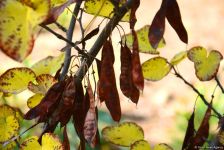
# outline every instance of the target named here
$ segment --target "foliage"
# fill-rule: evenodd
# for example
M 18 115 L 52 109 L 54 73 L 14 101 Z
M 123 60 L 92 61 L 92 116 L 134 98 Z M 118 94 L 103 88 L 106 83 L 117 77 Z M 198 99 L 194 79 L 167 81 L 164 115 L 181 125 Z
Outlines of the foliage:
M 181 75 L 177 69 L 177 65 L 187 58 L 194 63 L 196 77 L 201 81 L 215 80 L 219 88 L 220 88 L 224 94 L 224 90 L 218 78 L 218 72 L 220 64 L 223 58 L 222 54 L 216 50 L 209 51 L 200 45 L 181 52 L 177 52 L 171 60 L 159 55 L 159 48 L 166 46 L 163 36 L 165 31 L 165 22 L 166 18 L 177 34 L 182 42 L 188 44 L 188 35 L 186 30 L 182 21 L 180 10 L 176 0 L 163 0 L 159 9 L 152 21 L 151 25 L 146 25 L 138 30 L 134 29 L 137 21 L 135 13 L 140 5 L 140 0 L 84 0 L 2 0 L 0 3 L 0 47 L 1 51 L 16 61 L 22 62 L 31 53 L 36 37 L 40 32 L 40 27 L 47 30 L 58 38 L 66 42 L 67 45 L 63 48 L 61 53 L 58 57 L 48 56 L 35 64 L 30 68 L 24 67 L 10 68 L 0 75 L 0 92 L 3 103 L 0 107 L 0 149 L 12 149 L 18 147 L 22 149 L 45 149 L 50 150 L 56 149 L 60 150 L 65 149 L 70 149 L 70 142 L 73 138 L 68 136 L 66 127 L 72 123 L 80 141 L 78 149 L 82 150 L 87 149 L 87 147 L 103 149 L 104 145 L 100 143 L 100 132 L 104 140 L 115 145 L 127 147 L 131 150 L 173 150 L 170 146 L 164 143 L 158 144 L 152 147 L 150 143 L 144 139 L 144 131 L 140 126 L 133 122 L 127 122 L 119 123 L 114 126 L 107 126 L 101 132 L 99 129 L 97 121 L 101 119 L 98 113 L 98 103 L 104 103 L 109 111 L 112 119 L 116 122 L 120 122 L 122 116 L 122 112 L 114 68 L 115 57 L 112 41 L 113 38 L 112 33 L 115 27 L 123 29 L 119 24 L 120 20 L 130 25 L 130 33 L 121 35 L 120 48 L 120 89 L 124 96 L 137 105 L 140 98 L 140 94 L 144 89 L 144 80 L 155 81 L 159 81 L 172 72 L 196 93 L 207 109 L 201 122 L 197 130 L 194 123 L 196 111 L 194 108 L 189 120 L 182 148 L 188 150 L 202 147 L 207 144 L 214 146 L 223 146 L 224 142 L 224 118 L 213 105 L 214 91 L 210 103 L 201 92 Z M 29 108 L 25 115 L 21 114 L 18 108 L 7 105 L 7 101 L 4 101 L 5 97 L 18 94 L 26 90 L 33 93 L 32 97 L 27 98 L 27 105 Z M 84 12 L 95 16 L 89 23 L 89 27 L 96 17 L 103 17 L 110 20 L 101 32 L 100 28 L 104 25 L 100 24 L 94 29 L 87 33 L 88 29 L 83 27 L 82 20 L 82 16 Z M 70 25 L 68 29 L 57 23 L 57 19 L 63 11 L 68 9 L 70 12 L 69 6 L 76 2 L 72 17 L 70 21 Z M 215 115 L 219 120 L 218 126 L 219 130 L 214 139 L 217 143 L 212 142 L 208 142 L 209 132 L 209 122 L 211 115 Z M 22 137 L 26 132 L 42 122 L 44 127 L 40 136 L 30 136 L 24 140 Z M 80 26 L 81 39 L 75 42 L 72 41 L 72 34 L 77 21 Z M 22 121 L 32 120 L 35 119 L 35 124 L 23 132 L 20 131 Z M 66 32 L 67 37 L 60 35 L 47 25 L 55 23 L 62 31 Z M 86 42 L 94 36 L 99 36 L 90 50 L 86 52 Z M 153 55 L 151 58 L 141 64 L 140 52 Z M 55 135 L 55 131 L 59 125 L 62 138 Z M 94 60 L 96 62 L 98 75 L 96 75 L 93 65 Z M 101 60 L 97 59 L 96 56 L 102 48 Z M 76 55 L 71 56 L 71 47 L 77 51 Z M 78 60 L 82 64 L 76 64 L 70 63 L 74 60 Z M 95 76 L 99 77 L 97 82 Z M 91 73 L 89 68 L 93 68 Z M 74 65 L 78 68 L 76 71 Z

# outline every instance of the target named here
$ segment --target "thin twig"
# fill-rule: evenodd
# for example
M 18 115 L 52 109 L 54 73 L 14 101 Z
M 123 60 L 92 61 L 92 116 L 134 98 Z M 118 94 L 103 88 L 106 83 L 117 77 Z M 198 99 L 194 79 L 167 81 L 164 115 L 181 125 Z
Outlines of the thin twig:
M 207 105 L 212 111 L 213 109 L 213 112 L 217 115 L 219 119 L 223 117 L 222 116 L 212 105 L 209 104 L 211 103 L 208 103 L 203 94 L 202 94 L 190 83 L 179 74 L 173 66 L 173 69 L 175 73 L 176 76 L 184 81 L 185 85 L 186 84 L 193 89 L 193 91 L 197 93 L 200 98 L 201 98 L 205 105 Z
M 224 89 L 219 80 L 217 76 L 216 75 L 215 80 L 217 83 L 217 84 L 221 90 L 224 95 Z
M 79 11 L 82 3 L 82 1 L 81 0 L 77 2 L 74 9 L 72 17 L 70 23 L 69 28 L 66 34 L 67 35 L 67 39 L 70 41 L 72 41 L 73 34 L 76 22 L 76 18 L 73 16 L 78 16 Z M 71 59 L 71 49 L 70 47 L 66 49 L 65 54 L 64 64 L 61 75 L 60 76 L 60 80 L 63 80 L 67 73 L 70 65 Z M 68 43 L 67 44 L 68 46 Z
M 55 25 L 61 30 L 66 33 L 67 31 L 67 29 L 59 23 L 58 22 L 54 22 Z
M 87 59 L 86 63 L 84 60 L 82 63 L 76 74 L 79 80 L 82 80 L 84 77 L 86 73 L 85 68 L 86 64 L 87 64 L 89 68 L 93 62 L 93 57 L 95 58 L 98 53 L 103 45 L 104 43 L 110 35 L 112 31 L 126 13 L 131 7 L 133 4 L 134 0 L 128 0 L 123 6 L 118 9 L 118 11 L 113 17 L 107 24 L 99 36 L 96 41 L 92 48 L 90 49 L 88 54 L 92 56 L 92 58 L 88 59 Z

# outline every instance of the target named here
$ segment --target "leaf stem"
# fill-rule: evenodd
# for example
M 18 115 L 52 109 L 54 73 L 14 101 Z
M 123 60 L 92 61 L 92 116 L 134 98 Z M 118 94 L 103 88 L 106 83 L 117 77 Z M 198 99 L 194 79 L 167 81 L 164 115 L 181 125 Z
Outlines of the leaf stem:
M 181 75 L 180 75 L 174 67 L 172 67 L 174 71 L 176 76 L 182 80 L 183 80 L 185 84 L 186 84 L 193 89 L 194 92 L 197 93 L 200 98 L 201 98 L 205 105 L 207 105 L 212 111 L 213 109 L 213 111 L 218 117 L 220 120 L 222 117 L 222 115 L 209 103 L 208 103 L 203 94 L 202 94 L 190 83 Z
M 224 89 L 219 80 L 217 76 L 215 76 L 215 80 L 217 83 L 217 84 L 221 90 L 224 95 Z
M 67 35 L 67 39 L 70 41 L 72 41 L 73 34 L 76 22 L 76 18 L 74 16 L 78 16 L 78 15 L 82 2 L 83 1 L 79 0 L 76 4 L 74 9 L 73 12 L 74 15 L 72 15 L 70 22 L 70 24 L 68 30 L 66 34 Z M 67 47 L 69 48 L 66 48 L 65 53 L 64 66 L 63 64 L 62 72 L 60 76 L 60 80 L 63 80 L 67 73 L 71 62 L 71 47 Z M 68 46 L 68 43 L 67 44 Z

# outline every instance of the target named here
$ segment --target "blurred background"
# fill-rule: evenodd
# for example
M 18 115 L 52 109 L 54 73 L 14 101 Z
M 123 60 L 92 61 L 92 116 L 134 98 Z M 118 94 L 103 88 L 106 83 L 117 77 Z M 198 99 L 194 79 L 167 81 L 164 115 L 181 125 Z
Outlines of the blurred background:
M 192 112 L 197 96 L 184 82 L 179 79 L 171 72 L 169 75 L 160 81 L 154 82 L 145 81 L 145 88 L 141 96 L 137 106 L 129 100 L 120 92 L 121 104 L 123 114 L 122 121 L 134 121 L 138 124 L 143 127 L 145 134 L 145 139 L 149 141 L 152 145 L 160 143 L 165 143 L 169 144 L 175 149 L 180 149 L 182 144 L 187 124 L 189 117 Z M 164 37 L 166 41 L 166 47 L 159 49 L 161 56 L 165 57 L 169 60 L 178 52 L 189 49 L 194 46 L 202 46 L 210 50 L 214 49 L 219 51 L 224 55 L 224 0 L 178 0 L 183 22 L 188 33 L 189 41 L 188 45 L 181 42 L 172 27 L 167 23 Z M 29 57 L 25 60 L 22 65 L 10 59 L 0 52 L 1 66 L 1 72 L 13 67 L 24 66 L 30 66 L 39 60 L 49 55 L 56 56 L 60 53 L 60 49 L 64 47 L 65 43 L 43 30 L 37 37 L 33 51 Z M 200 90 L 205 96 L 209 101 L 216 85 L 215 81 L 201 82 L 195 76 L 193 63 L 186 59 L 178 65 L 178 70 L 186 79 Z M 150 25 L 155 14 L 159 8 L 162 0 L 142 0 L 141 5 L 137 12 L 137 16 L 138 20 L 136 26 L 136 30 L 147 24 Z M 26 101 L 31 93 L 23 92 L 16 97 L 7 99 L 7 103 L 13 106 L 19 106 L 24 114 L 27 110 Z M 119 79 L 120 69 L 119 57 L 120 55 L 120 50 L 119 46 L 120 36 L 116 28 L 112 35 L 112 39 L 116 57 L 115 68 L 117 79 Z M 105 104 L 99 104 L 100 114 L 100 129 L 109 124 L 113 123 L 109 116 L 108 112 L 105 108 Z M 224 97 L 218 87 L 215 93 L 214 105 L 220 113 L 224 113 Z M 202 118 L 206 108 L 199 98 L 196 103 L 196 117 L 195 122 L 197 128 Z M 65 26 L 68 26 L 71 15 L 70 11 L 65 11 L 58 21 Z M 213 116 L 210 121 L 212 125 L 210 130 L 213 134 L 217 132 L 217 119 Z M 84 14 L 83 19 L 83 23 L 84 27 L 88 25 L 93 16 Z M 224 81 L 223 70 L 224 68 L 224 63 L 222 62 L 218 73 L 222 84 Z M 80 39 L 79 25 L 77 22 L 74 34 L 74 41 Z M 86 49 L 88 50 L 94 43 L 97 36 L 87 42 Z M 154 56 L 153 55 L 141 54 L 141 60 L 142 62 Z M 90 30 L 96 28 L 102 18 L 98 18 L 91 26 Z M 121 23 L 126 33 L 129 33 L 129 25 L 126 23 Z M 62 32 L 52 25 L 55 30 L 64 35 Z M 69 137 L 73 137 L 74 130 L 70 133 Z M 32 124 L 27 122 L 23 124 Z M 40 129 L 34 132 L 39 132 Z M 103 25 L 99 28 L 102 29 Z

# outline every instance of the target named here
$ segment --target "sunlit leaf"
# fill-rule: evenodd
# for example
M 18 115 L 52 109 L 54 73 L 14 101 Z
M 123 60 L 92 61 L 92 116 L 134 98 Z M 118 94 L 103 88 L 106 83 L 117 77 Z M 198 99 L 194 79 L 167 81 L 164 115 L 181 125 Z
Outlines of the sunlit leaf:
M 115 13 L 113 11 L 115 7 L 114 6 L 110 1 L 111 0 L 86 0 L 85 2 L 84 9 L 86 13 L 94 15 L 101 16 L 109 18 L 112 18 L 114 14 Z M 130 11 L 120 20 L 123 21 L 128 22 L 130 17 Z M 121 0 L 120 2 L 120 6 L 121 5 L 127 1 L 125 0 Z
M 48 90 L 51 86 L 57 82 L 54 77 L 48 74 L 42 74 L 38 76 L 37 75 L 36 80 L 37 84 L 32 83 L 34 82 L 29 82 L 28 87 L 29 90 L 37 94 L 41 94 L 44 95 Z
M 13 59 L 18 61 L 22 61 L 31 53 L 34 43 L 34 31 L 37 25 L 46 19 L 47 15 L 48 15 L 49 9 L 50 4 L 48 0 L 29 0 L 23 1 L 23 4 L 20 2 L 16 0 L 2 0 L 0 4 L 0 49 L 7 55 Z M 16 14 L 15 12 L 16 9 Z
M 7 93 L 11 93 L 16 94 L 21 92 L 27 89 L 28 83 L 35 80 L 35 74 L 31 69 L 23 67 L 19 68 L 12 68 L 8 70 L 0 76 L 0 90 Z
M 50 133 L 45 133 L 42 137 L 41 146 L 38 141 L 38 137 L 34 136 L 34 137 L 29 138 L 22 143 L 21 145 L 21 149 L 24 150 L 64 150 L 64 148 L 61 142 L 58 137 L 57 138 L 54 134 Z
M 115 126 L 113 126 L 105 127 L 102 131 L 103 138 L 107 141 L 117 145 L 125 146 L 129 146 L 135 142 L 140 140 L 144 139 L 144 134 L 142 128 L 136 124 L 132 122 L 125 122 Z
M 164 143 L 159 144 L 155 145 L 153 150 L 173 150 L 173 148 L 168 145 Z
M 150 145 L 147 141 L 143 140 L 139 140 L 141 141 L 136 141 L 136 142 L 132 144 L 130 150 L 151 150 Z
M 64 58 L 65 57 L 64 53 L 63 53 L 56 57 L 50 56 L 49 56 L 41 60 L 34 64 L 31 68 L 36 74 L 37 76 L 41 74 L 48 74 L 53 75 L 61 66 L 63 64 Z
M 200 81 L 206 81 L 210 80 L 215 77 L 217 73 L 219 68 L 220 62 L 223 58 L 222 54 L 219 51 L 213 50 L 208 53 L 206 49 L 200 46 L 196 46 L 198 47 L 194 47 L 188 51 L 188 57 L 194 64 L 196 75 Z
M 166 59 L 162 57 L 156 57 L 152 58 L 148 60 L 142 64 L 142 69 L 144 78 L 151 81 L 156 81 L 160 80 L 164 77 L 170 72 L 171 68 L 172 67 L 168 64 Z
M 27 106 L 30 108 L 32 108 L 38 105 L 44 96 L 45 95 L 40 94 L 36 94 L 32 96 L 27 100 Z
M 0 142 L 4 142 L 8 140 L 14 136 L 18 134 L 19 128 L 20 124 L 19 126 L 19 121 L 17 117 L 16 118 L 16 113 L 14 109 L 11 107 L 7 105 L 4 105 L 0 106 L 0 113 L 1 111 L 0 116 Z
M 177 65 L 183 60 L 187 57 L 187 51 L 182 51 L 178 53 L 171 59 L 170 63 L 173 65 Z
M 139 52 L 153 54 L 159 54 L 159 51 L 158 51 L 152 47 L 148 39 L 149 27 L 151 26 L 147 25 L 145 26 L 140 29 L 136 31 L 139 45 Z M 126 37 L 126 41 L 127 45 L 130 49 L 132 49 L 133 39 L 133 37 L 131 33 L 127 34 L 123 36 L 122 35 L 122 39 L 123 43 L 125 41 L 125 37 Z M 159 43 L 158 46 L 158 48 L 161 48 L 165 46 L 165 40 L 162 38 Z

